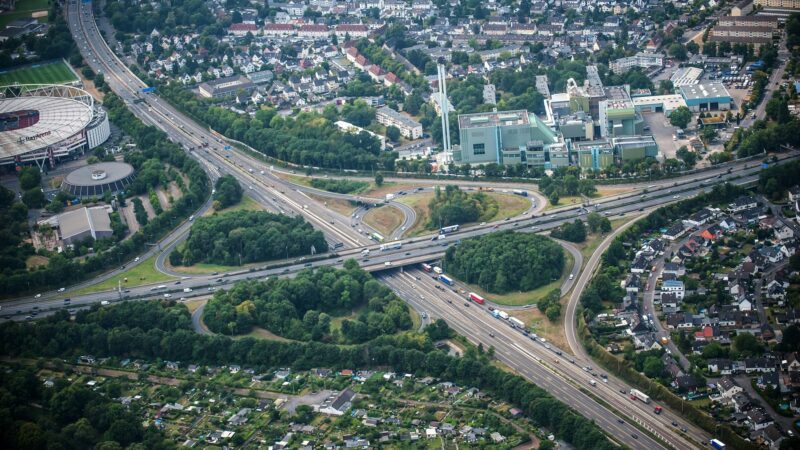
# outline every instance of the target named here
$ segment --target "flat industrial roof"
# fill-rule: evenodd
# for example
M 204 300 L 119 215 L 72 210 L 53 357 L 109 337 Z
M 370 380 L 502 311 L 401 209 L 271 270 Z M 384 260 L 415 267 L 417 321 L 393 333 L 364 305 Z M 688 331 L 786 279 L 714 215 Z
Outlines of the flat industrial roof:
M 730 94 L 722 83 L 716 82 L 709 82 L 705 83 L 701 83 L 693 85 L 680 86 L 679 89 L 685 100 L 694 100 L 708 98 L 717 98 L 726 97 L 731 98 Z
M 63 97 L 28 96 L 0 99 L 0 113 L 8 113 L 24 110 L 34 110 L 39 112 L 39 121 L 35 124 L 25 128 L 0 132 L 0 158 L 12 157 L 39 150 L 59 143 L 71 137 L 80 132 L 89 124 L 93 117 L 93 112 L 91 106 L 74 99 Z
M 633 102 L 635 106 L 643 106 L 647 105 L 660 104 L 667 109 L 675 109 L 681 106 L 686 106 L 685 101 L 681 95 L 675 94 L 668 95 L 663 95 L 639 97 L 634 98 Z
M 459 115 L 459 129 L 479 128 L 499 126 L 520 125 L 529 125 L 528 110 L 514 110 L 512 111 L 504 111 L 481 113 L 467 114 Z

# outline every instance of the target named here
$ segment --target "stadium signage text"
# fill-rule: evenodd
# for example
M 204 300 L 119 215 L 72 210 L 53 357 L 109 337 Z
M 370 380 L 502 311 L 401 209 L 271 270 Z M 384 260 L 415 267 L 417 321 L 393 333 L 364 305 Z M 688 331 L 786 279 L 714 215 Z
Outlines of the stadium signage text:
M 46 131 L 35 135 L 24 137 L 20 137 L 17 143 L 21 143 L 31 141 L 47 136 L 51 134 L 51 131 Z

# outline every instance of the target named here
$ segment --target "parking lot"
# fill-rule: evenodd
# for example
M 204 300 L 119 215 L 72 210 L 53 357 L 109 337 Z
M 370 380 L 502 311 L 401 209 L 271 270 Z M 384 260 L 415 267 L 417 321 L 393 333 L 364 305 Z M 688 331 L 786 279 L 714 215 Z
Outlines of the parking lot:
M 688 140 L 684 139 L 674 141 L 673 138 L 676 128 L 669 123 L 669 119 L 662 113 L 642 113 L 646 125 L 651 129 L 644 134 L 651 134 L 655 140 L 660 152 L 664 158 L 674 158 L 678 149 L 682 145 L 688 145 Z

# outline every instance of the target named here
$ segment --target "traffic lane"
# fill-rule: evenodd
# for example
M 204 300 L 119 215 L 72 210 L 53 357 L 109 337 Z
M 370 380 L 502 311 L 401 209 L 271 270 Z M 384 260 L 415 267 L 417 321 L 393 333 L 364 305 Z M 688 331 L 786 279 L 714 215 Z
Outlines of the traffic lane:
M 471 318 L 475 325 L 474 329 L 490 330 L 486 333 L 494 332 L 495 336 L 490 336 L 491 342 L 483 345 L 491 345 L 497 342 L 515 342 L 517 346 L 522 345 L 527 349 L 522 351 L 532 360 L 552 362 L 562 357 L 554 353 L 554 349 L 547 349 L 537 341 L 535 343 L 517 330 L 508 326 L 505 321 L 494 318 L 481 306 L 467 302 L 461 309 L 461 302 L 465 299 L 454 293 L 456 301 L 448 304 L 456 308 L 465 316 L 473 314 Z M 568 377 L 558 381 L 565 384 L 571 380 L 586 380 L 586 389 L 597 389 L 597 393 L 605 393 L 604 398 L 618 410 L 634 417 L 643 417 L 650 421 L 651 408 L 643 403 L 629 401 L 626 394 L 619 395 L 617 388 L 613 383 L 606 383 L 598 382 L 594 388 L 588 388 L 590 380 L 594 379 L 575 364 L 557 364 L 548 370 L 555 373 L 566 372 L 563 376 Z M 451 296 L 452 291 L 446 289 L 441 291 L 433 287 L 432 277 L 424 276 L 424 272 L 414 271 L 405 271 L 405 276 L 414 277 L 418 284 L 418 289 L 431 299 L 440 299 Z M 673 431 L 667 423 L 662 423 L 653 429 L 667 438 Z
M 520 361 L 533 359 L 519 357 L 521 345 L 529 340 L 520 338 L 521 334 L 508 335 L 495 329 L 496 336 L 491 336 L 486 323 L 474 320 L 475 316 L 469 316 L 469 307 L 462 308 L 460 303 L 451 304 L 433 300 L 438 298 L 438 293 L 420 283 L 417 288 L 422 292 L 422 300 L 431 299 L 427 304 L 429 308 L 435 310 L 458 332 L 477 344 L 481 343 L 485 346 L 493 346 L 497 357 L 524 376 L 563 401 L 578 411 L 601 423 L 604 429 L 624 433 L 617 420 L 609 420 L 607 412 L 589 397 L 557 378 L 540 364 L 521 364 Z M 389 277 L 382 277 L 382 280 L 395 289 L 401 283 Z M 651 448 L 661 447 L 655 441 L 647 442 L 649 438 L 640 442 Z M 414 295 L 406 298 L 409 303 L 419 302 Z M 628 434 L 627 441 L 628 445 L 637 444 Z M 442 305 L 452 305 L 449 312 Z M 464 321 L 471 321 L 473 326 L 466 326 Z M 414 278 L 418 283 L 423 280 Z M 618 436 L 623 442 L 626 440 Z

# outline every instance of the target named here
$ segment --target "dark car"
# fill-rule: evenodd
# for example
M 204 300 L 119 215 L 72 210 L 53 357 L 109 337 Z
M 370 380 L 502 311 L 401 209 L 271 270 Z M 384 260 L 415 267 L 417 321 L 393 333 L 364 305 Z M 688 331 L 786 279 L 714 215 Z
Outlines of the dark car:
M 468 302 L 464 302 L 464 306 L 466 307 L 470 307 L 470 304 Z
M 638 439 L 638 435 L 634 433 L 632 433 L 631 436 L 632 438 L 637 439 Z

